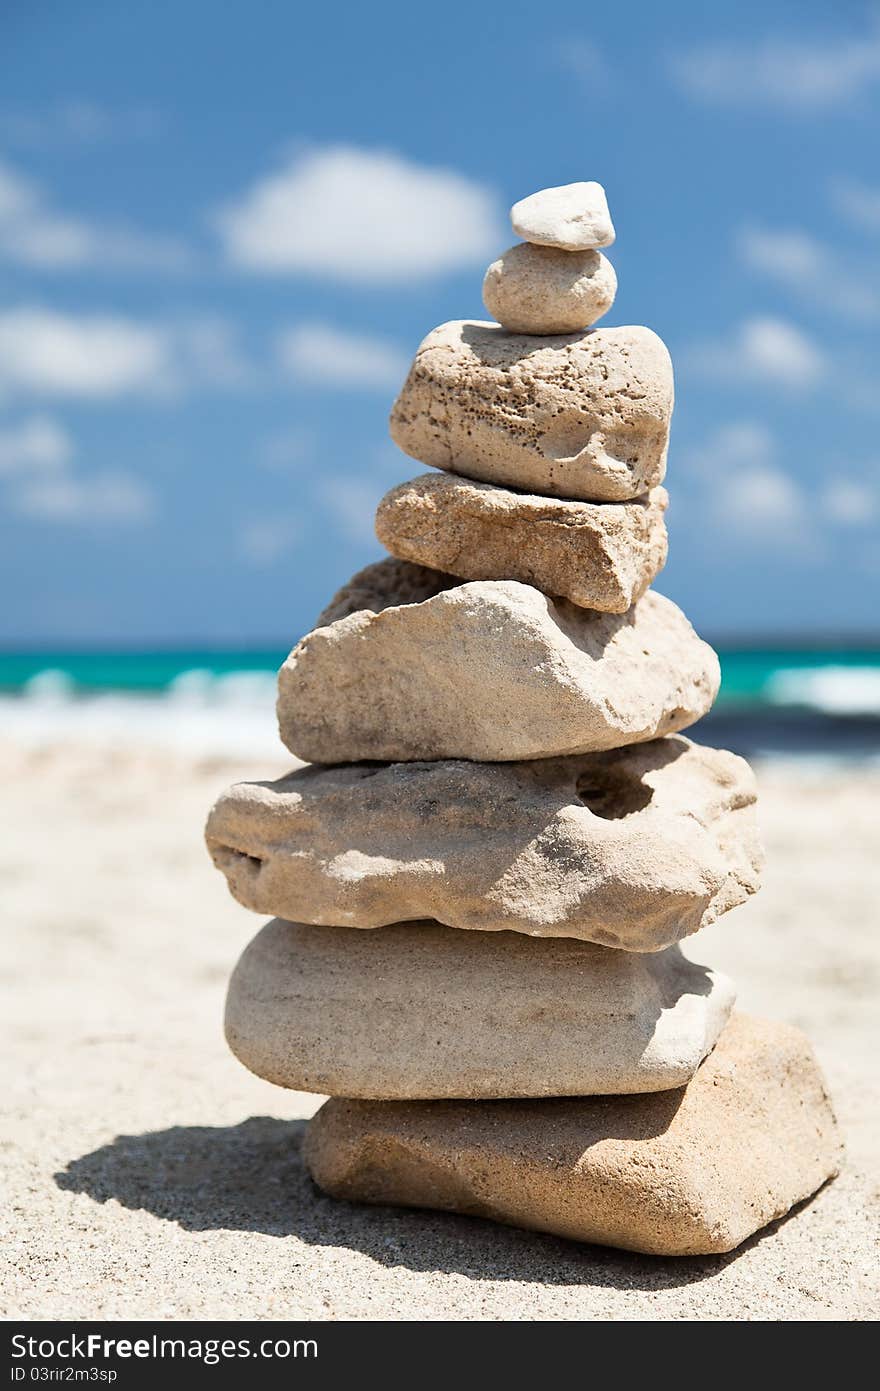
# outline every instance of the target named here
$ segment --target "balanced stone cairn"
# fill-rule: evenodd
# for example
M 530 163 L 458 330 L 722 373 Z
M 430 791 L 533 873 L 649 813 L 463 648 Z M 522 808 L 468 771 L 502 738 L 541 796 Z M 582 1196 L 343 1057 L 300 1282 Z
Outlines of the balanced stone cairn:
M 756 892 L 760 867 L 753 773 L 740 757 L 693 743 L 679 733 L 709 711 L 720 683 L 718 660 L 674 604 L 648 588 L 666 559 L 664 478 L 673 394 L 672 364 L 663 342 L 646 327 L 591 328 L 613 303 L 617 277 L 601 250 L 615 240 L 604 192 L 595 182 L 535 192 L 511 210 L 519 242 L 487 269 L 484 302 L 499 322 L 444 323 L 423 341 L 391 416 L 392 437 L 405 452 L 436 469 L 394 489 L 378 505 L 377 535 L 393 557 L 363 569 L 338 594 L 280 669 L 278 711 L 282 742 L 308 764 L 275 782 L 236 784 L 217 801 L 206 826 L 209 851 L 241 904 L 274 917 L 244 952 L 230 984 L 225 1025 L 230 1048 L 251 1071 L 281 1086 L 331 1096 L 309 1125 L 304 1157 L 319 1188 L 342 1199 L 447 1209 L 592 1242 L 666 1255 L 725 1252 L 811 1194 L 838 1170 L 841 1151 L 830 1103 L 807 1039 L 795 1028 L 733 1013 L 733 983 L 682 954 L 679 942 Z

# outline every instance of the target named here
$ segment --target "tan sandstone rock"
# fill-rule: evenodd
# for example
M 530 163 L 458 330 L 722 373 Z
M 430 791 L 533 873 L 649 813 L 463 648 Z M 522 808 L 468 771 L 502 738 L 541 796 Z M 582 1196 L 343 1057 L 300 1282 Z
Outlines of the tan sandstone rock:
M 544 495 L 599 501 L 619 501 L 634 497 L 663 482 L 673 401 L 673 372 L 668 350 L 656 334 L 643 326 L 600 328 L 576 335 L 544 336 L 512 334 L 494 323 L 458 321 L 439 326 L 422 341 L 390 418 L 392 439 L 408 454 L 430 466 Z
M 399 605 L 418 604 L 459 584 L 458 578 L 432 568 L 397 559 L 386 559 L 368 565 L 359 571 L 336 593 L 318 616 L 316 627 L 326 626 L 359 611 L 367 610 L 378 614 L 392 603 Z
M 600 183 L 591 181 L 573 183 L 541 190 L 517 202 L 511 209 L 511 220 L 514 231 L 528 242 L 564 249 L 570 252 L 607 246 L 614 242 L 615 236 L 604 189 Z
M 666 562 L 667 540 L 664 516 L 668 499 L 663 487 L 630 502 L 595 504 L 521 493 L 443 473 L 429 473 L 395 487 L 380 502 L 376 516 L 376 536 L 394 556 L 469 580 L 510 579 L 530 584 L 546 594 L 565 597 L 580 607 L 622 613 L 643 593 Z
M 641 1096 L 507 1101 L 330 1101 L 316 1114 L 306 1135 L 305 1158 L 316 1184 L 333 1196 L 354 1201 L 445 1209 L 580 1240 L 662 1255 L 694 1255 L 727 1252 L 811 1194 L 839 1170 L 842 1152 L 834 1116 L 820 1071 L 804 1034 L 786 1025 L 735 1015 L 687 1088 Z
M 510 332 L 541 335 L 578 333 L 589 327 L 611 308 L 616 294 L 617 280 L 613 266 L 600 252 L 593 250 L 571 252 L 525 242 L 513 246 L 488 267 L 483 284 L 483 300 L 488 313 Z
M 280 1086 L 338 1096 L 383 1099 L 496 1098 L 635 1093 L 667 1089 L 685 1084 L 716 1040 L 734 1004 L 733 983 L 685 959 L 677 947 L 649 956 L 612 950 L 569 939 L 542 941 L 511 933 L 460 932 L 433 922 L 402 923 L 363 933 L 350 928 L 309 926 L 276 920 L 266 925 L 244 952 L 232 976 L 226 1006 L 226 1035 L 232 1051 L 252 1072 Z
M 616 747 L 683 729 L 709 710 L 721 681 L 717 658 L 672 602 L 650 591 L 622 616 L 586 610 L 514 581 L 480 581 L 431 592 L 444 579 L 425 571 L 430 597 L 415 603 L 420 569 L 393 560 L 369 567 L 334 599 L 315 630 L 302 639 L 279 671 L 278 711 L 281 740 L 296 755 L 310 762 L 463 758 L 492 761 L 536 758 Z M 375 594 L 370 608 L 351 609 L 363 600 L 366 573 Z
M 226 875 L 233 895 L 249 909 L 295 921 L 368 929 L 412 919 L 431 918 L 458 929 L 508 930 L 535 936 L 578 938 L 633 952 L 656 952 L 707 924 L 757 890 L 762 857 L 756 825 L 754 776 L 743 758 L 674 736 L 606 753 L 516 763 L 426 762 L 303 768 L 275 782 L 237 783 L 222 795 L 210 813 L 205 837 L 215 865 Z

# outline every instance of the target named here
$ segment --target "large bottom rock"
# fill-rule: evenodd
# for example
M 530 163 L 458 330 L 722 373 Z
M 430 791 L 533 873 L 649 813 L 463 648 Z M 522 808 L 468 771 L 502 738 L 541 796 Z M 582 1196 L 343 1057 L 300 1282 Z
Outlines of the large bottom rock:
M 831 1106 L 809 1043 L 796 1028 L 736 1015 L 687 1088 L 644 1096 L 504 1102 L 366 1102 L 338 1099 L 326 1103 L 308 1127 L 305 1158 L 316 1184 L 336 1198 L 444 1209 L 587 1241 L 660 1255 L 696 1255 L 728 1251 L 818 1189 L 840 1167 L 841 1147 Z
M 248 1068 L 271 1082 L 298 1090 L 351 1097 L 394 1099 L 533 1097 L 643 1092 L 679 1087 L 689 1080 L 724 1026 L 735 998 L 731 981 L 685 959 L 676 946 L 652 955 L 622 952 L 571 939 L 533 939 L 518 933 L 461 931 L 432 922 L 403 923 L 366 932 L 353 928 L 308 926 L 275 920 L 263 929 L 245 951 L 233 975 L 227 1001 L 226 1030 L 231 1049 Z

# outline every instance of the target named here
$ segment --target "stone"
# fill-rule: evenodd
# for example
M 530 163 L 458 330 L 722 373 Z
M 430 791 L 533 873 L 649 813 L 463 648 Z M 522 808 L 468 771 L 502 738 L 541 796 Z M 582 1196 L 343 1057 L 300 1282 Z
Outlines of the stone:
M 729 980 L 687 960 L 676 946 L 650 956 L 612 950 L 571 939 L 539 940 L 512 933 L 460 932 L 433 922 L 407 922 L 364 933 L 352 928 L 312 926 L 276 920 L 264 927 L 245 951 L 232 976 L 226 1004 L 226 1035 L 232 1051 L 246 1067 L 269 1082 L 299 1091 L 371 1099 L 499 1098 L 642 1093 L 684 1086 L 714 1044 L 732 1008 L 735 992 Z
M 613 266 L 600 252 L 593 250 L 575 252 L 563 251 L 551 246 L 535 246 L 527 242 L 514 245 L 488 267 L 483 284 L 483 300 L 488 313 L 510 332 L 537 335 L 569 334 L 587 329 L 611 308 L 616 294 L 617 280 Z
M 318 616 L 316 627 L 329 625 L 356 612 L 367 610 L 377 614 L 392 603 L 401 605 L 418 604 L 457 585 L 459 581 L 455 576 L 442 573 L 435 569 L 392 558 L 372 563 L 356 573 L 333 597 Z
M 303 1154 L 314 1181 L 329 1195 L 351 1201 L 441 1209 L 546 1232 L 566 1238 L 665 1256 L 693 1256 L 730 1252 L 758 1230 L 782 1216 L 839 1172 L 843 1152 L 824 1081 L 806 1037 L 794 1027 L 735 1014 L 688 1087 L 638 1096 L 498 1101 L 364 1101 L 335 1098 L 322 1107 L 308 1128 Z
M 754 776 L 743 758 L 674 736 L 606 753 L 513 763 L 451 761 L 304 767 L 275 782 L 236 783 L 220 797 L 210 814 L 206 830 L 208 850 L 237 900 L 255 912 L 337 928 L 376 929 L 393 922 L 429 918 L 459 929 L 582 939 L 632 952 L 656 952 L 707 925 L 757 891 L 762 860 L 756 821 Z
M 664 517 L 668 499 L 663 487 L 624 503 L 588 503 L 521 493 L 443 473 L 429 473 L 395 487 L 381 500 L 376 516 L 376 537 L 394 556 L 468 580 L 518 580 L 551 595 L 560 596 L 583 608 L 624 613 L 644 592 L 665 563 L 668 545 Z
M 535 193 L 517 202 L 511 209 L 511 220 L 514 231 L 529 243 L 559 248 L 571 252 L 608 246 L 616 239 L 604 189 L 599 183 L 590 181 L 548 188 Z
M 647 328 L 637 326 L 590 329 L 584 334 L 546 336 L 514 334 L 494 323 L 459 321 L 441 325 L 423 340 L 391 415 L 389 430 L 402 451 L 430 466 L 543 495 L 591 501 L 623 501 L 646 492 L 663 481 L 674 393 L 672 363 L 663 341 Z
M 354 578 L 351 598 L 338 594 L 316 628 L 299 642 L 279 671 L 277 710 L 282 741 L 298 758 L 317 763 L 463 758 L 481 761 L 530 759 L 618 747 L 682 729 L 708 712 L 721 682 L 717 658 L 673 603 L 650 590 L 623 615 L 586 610 L 515 581 L 477 581 L 444 589 L 415 603 L 416 576 L 407 577 L 404 602 L 397 586 L 405 562 L 393 561 L 370 566 L 370 583 L 378 590 L 369 607 L 351 611 L 352 602 L 362 602 L 363 574 Z

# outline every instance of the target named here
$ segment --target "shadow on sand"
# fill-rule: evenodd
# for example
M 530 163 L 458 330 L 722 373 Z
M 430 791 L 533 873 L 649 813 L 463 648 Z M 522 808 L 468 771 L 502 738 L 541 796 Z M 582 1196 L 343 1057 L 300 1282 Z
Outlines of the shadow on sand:
M 300 1156 L 306 1121 L 253 1117 L 237 1125 L 224 1127 L 182 1126 L 117 1139 L 69 1163 L 54 1179 L 62 1190 L 87 1195 L 101 1204 L 113 1199 L 129 1209 L 144 1210 L 193 1232 L 216 1230 L 246 1231 L 278 1238 L 294 1236 L 311 1245 L 346 1248 L 361 1252 L 386 1267 L 461 1273 L 475 1279 L 659 1291 L 682 1287 L 714 1276 L 764 1234 L 754 1237 L 736 1252 L 724 1256 L 664 1259 L 591 1246 L 451 1214 L 356 1205 L 327 1198 L 313 1185 Z

